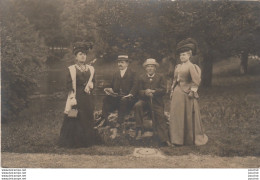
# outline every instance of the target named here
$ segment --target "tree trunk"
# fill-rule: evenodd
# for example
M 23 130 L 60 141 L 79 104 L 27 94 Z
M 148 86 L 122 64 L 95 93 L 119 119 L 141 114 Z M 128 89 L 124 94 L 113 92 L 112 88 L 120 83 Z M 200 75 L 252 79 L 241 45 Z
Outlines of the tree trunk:
M 243 51 L 241 55 L 240 69 L 240 73 L 241 75 L 245 75 L 247 73 L 248 61 L 248 54 L 250 54 L 246 51 Z
M 212 78 L 213 64 L 213 57 L 210 53 L 205 55 L 204 54 L 203 61 L 201 64 L 202 76 L 202 80 L 201 85 L 204 87 L 210 87 L 212 82 Z

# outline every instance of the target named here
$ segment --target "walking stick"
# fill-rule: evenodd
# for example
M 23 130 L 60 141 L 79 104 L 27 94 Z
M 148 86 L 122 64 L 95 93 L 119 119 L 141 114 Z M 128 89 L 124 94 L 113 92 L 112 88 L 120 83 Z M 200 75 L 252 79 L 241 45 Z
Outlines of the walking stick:
M 154 131 L 155 133 L 155 117 L 153 107 L 153 99 L 152 101 L 153 97 L 151 95 L 150 97 L 150 105 L 152 118 L 152 122 Z

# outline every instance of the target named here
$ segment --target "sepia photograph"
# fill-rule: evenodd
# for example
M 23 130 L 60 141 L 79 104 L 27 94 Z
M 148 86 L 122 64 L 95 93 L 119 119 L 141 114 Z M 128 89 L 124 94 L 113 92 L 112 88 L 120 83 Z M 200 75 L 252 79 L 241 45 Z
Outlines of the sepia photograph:
M 146 168 L 162 169 L 235 168 L 258 169 L 260 165 L 260 13 L 260 1 L 244 1 L 214 0 L 210 1 L 164 0 L 1 0 L 1 168 L 107 168 L 133 169 Z

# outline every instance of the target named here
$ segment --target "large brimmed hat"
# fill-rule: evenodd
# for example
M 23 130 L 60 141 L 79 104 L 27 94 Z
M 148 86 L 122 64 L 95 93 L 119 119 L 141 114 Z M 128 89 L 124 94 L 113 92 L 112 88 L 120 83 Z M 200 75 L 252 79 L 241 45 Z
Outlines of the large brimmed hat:
M 188 39 L 185 39 L 181 41 L 177 44 L 177 48 L 176 49 L 177 53 L 181 53 L 184 52 L 191 50 L 193 55 L 195 55 L 197 52 L 197 44 L 196 40 L 195 40 L 191 38 L 186 38 Z
M 73 48 L 73 52 L 75 55 L 79 52 L 87 53 L 91 48 L 92 50 L 93 44 L 90 42 L 76 42 L 75 44 L 74 42 Z
M 119 55 L 117 59 L 117 61 L 125 61 L 130 62 L 130 58 L 129 60 L 128 55 Z
M 156 65 L 154 66 L 159 67 L 159 65 L 155 59 L 151 58 L 147 59 L 146 60 L 143 64 L 143 67 L 146 67 L 148 65 Z

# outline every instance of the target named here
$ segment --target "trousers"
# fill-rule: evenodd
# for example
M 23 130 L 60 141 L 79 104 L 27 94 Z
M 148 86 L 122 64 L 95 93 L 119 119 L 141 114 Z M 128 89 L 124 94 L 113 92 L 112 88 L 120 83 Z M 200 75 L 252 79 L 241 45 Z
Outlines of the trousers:
M 144 100 L 139 100 L 134 106 L 135 117 L 136 123 L 136 128 L 144 129 L 143 128 L 143 120 L 145 112 L 146 111 L 148 110 L 152 116 L 152 121 L 154 132 L 157 136 L 158 134 L 159 139 L 161 142 L 165 142 L 169 140 L 169 134 L 167 120 L 164 114 L 164 107 L 161 106 L 155 103 L 152 104 L 151 102 Z
M 124 98 L 118 97 L 106 96 L 103 100 L 102 114 L 106 121 L 109 115 L 112 111 L 118 110 L 118 122 L 123 124 L 125 115 L 129 114 L 134 104 L 135 100 L 132 98 Z

